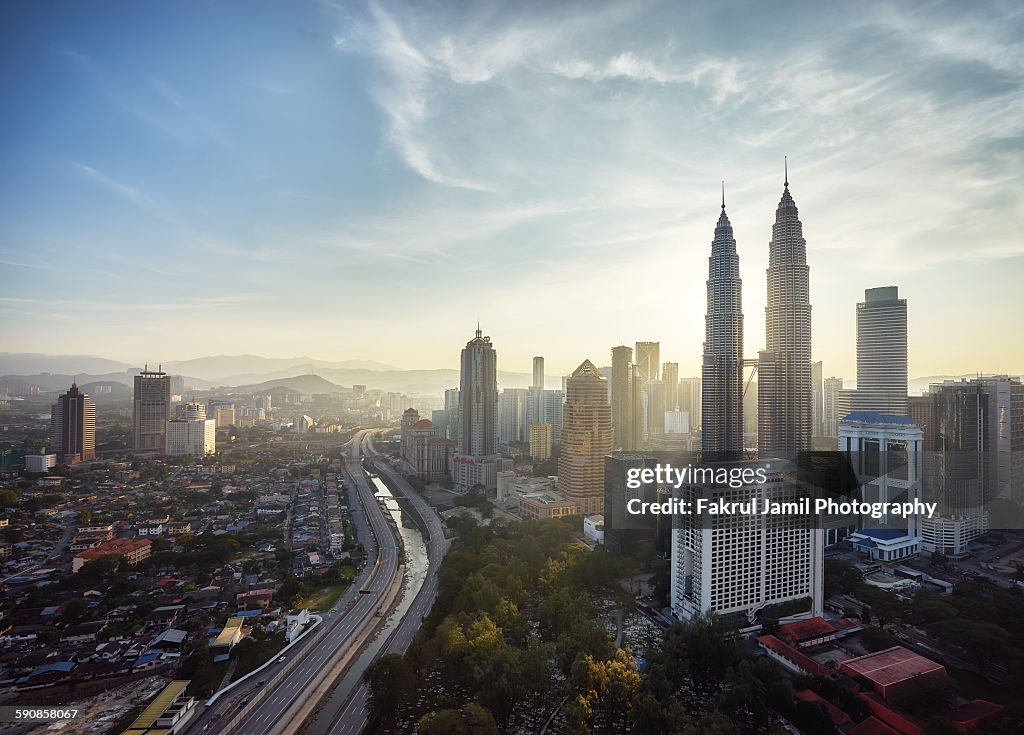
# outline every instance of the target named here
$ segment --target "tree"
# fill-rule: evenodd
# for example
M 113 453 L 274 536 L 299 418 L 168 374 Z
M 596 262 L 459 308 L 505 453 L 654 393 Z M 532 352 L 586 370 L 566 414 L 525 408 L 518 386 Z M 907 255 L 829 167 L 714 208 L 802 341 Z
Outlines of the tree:
M 409 694 L 416 690 L 417 676 L 411 665 L 401 654 L 388 654 L 372 662 L 362 675 L 369 688 L 369 707 L 372 719 L 388 712 L 394 713 L 401 707 Z
M 978 673 L 983 676 L 985 669 L 995 655 L 1005 651 L 1011 636 L 1006 629 L 993 623 L 970 620 L 952 620 L 936 624 L 933 629 L 939 637 L 961 648 L 974 657 L 978 667 Z

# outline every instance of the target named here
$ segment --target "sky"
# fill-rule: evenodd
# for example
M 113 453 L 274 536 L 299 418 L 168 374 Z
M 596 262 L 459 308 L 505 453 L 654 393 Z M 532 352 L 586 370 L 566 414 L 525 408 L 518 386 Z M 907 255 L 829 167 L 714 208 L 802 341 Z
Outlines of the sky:
M 662 361 L 680 362 L 680 375 L 698 375 L 703 336 L 708 255 L 725 179 L 727 209 L 737 238 L 743 284 L 746 352 L 753 357 L 764 344 L 765 272 L 774 213 L 782 190 L 784 155 L 809 249 L 814 359 L 824 361 L 824 374 L 855 378 L 855 306 L 866 288 L 896 284 L 908 302 L 911 376 L 1024 370 L 1024 95 L 1024 5 L 1017 2 L 947 3 L 381 2 L 3 3 L 0 22 L 0 351 L 99 355 L 141 364 L 220 354 L 377 360 L 407 368 L 454 367 L 478 320 L 497 347 L 500 369 L 527 373 L 532 355 L 546 355 L 548 374 L 568 373 L 585 359 L 608 365 L 612 345 L 660 340 Z

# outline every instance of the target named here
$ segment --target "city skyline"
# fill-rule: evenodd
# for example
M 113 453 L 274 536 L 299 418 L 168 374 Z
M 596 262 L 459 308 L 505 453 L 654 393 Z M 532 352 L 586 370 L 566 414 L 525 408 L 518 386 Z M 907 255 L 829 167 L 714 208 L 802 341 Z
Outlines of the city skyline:
M 1024 370 L 1024 346 L 1003 340 L 1005 299 L 1024 273 L 1023 214 L 1016 201 L 1021 181 L 1021 12 L 1009 6 L 901 5 L 822 9 L 806 5 L 736 14 L 710 5 L 566 6 L 460 14 L 458 19 L 391 2 L 338 7 L 322 4 L 236 13 L 228 6 L 177 13 L 113 5 L 108 16 L 76 8 L 46 24 L 38 7 L 6 9 L 15 36 L 6 58 L 27 72 L 14 81 L 5 109 L 11 132 L 0 145 L 6 164 L 0 176 L 0 253 L 5 350 L 24 352 L 70 351 L 138 362 L 216 354 L 298 355 L 323 333 L 346 335 L 336 347 L 325 343 L 321 359 L 376 358 L 406 368 L 456 367 L 452 348 L 478 316 L 503 346 L 503 364 L 527 371 L 532 355 L 545 354 L 553 374 L 569 374 L 585 354 L 601 363 L 613 344 L 655 339 L 682 375 L 697 375 L 700 365 L 707 227 L 725 177 L 748 302 L 764 303 L 770 219 L 788 153 L 793 189 L 803 208 L 812 282 L 814 353 L 828 375 L 854 376 L 854 305 L 867 288 L 896 285 L 911 303 L 911 376 Z M 576 330 L 571 351 L 552 312 L 578 300 L 591 304 L 591 319 Z M 750 310 L 743 339 L 751 355 L 763 347 L 763 314 Z M 423 298 L 443 283 L 446 299 Z

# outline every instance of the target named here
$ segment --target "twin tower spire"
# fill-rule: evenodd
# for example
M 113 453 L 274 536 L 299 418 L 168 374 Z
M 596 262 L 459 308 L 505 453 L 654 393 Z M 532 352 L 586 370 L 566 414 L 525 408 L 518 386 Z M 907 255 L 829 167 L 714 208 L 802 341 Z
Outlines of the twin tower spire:
M 758 355 L 758 449 L 763 454 L 780 454 L 810 447 L 811 398 L 810 315 L 806 246 L 796 208 L 788 189 L 788 161 L 785 165 L 784 191 L 777 210 L 772 240 L 769 247 L 768 302 L 766 310 L 766 349 Z M 743 371 L 744 361 L 742 291 L 737 245 L 725 207 L 725 190 L 723 181 L 721 211 L 716 227 L 709 262 L 702 375 L 702 451 L 706 459 L 737 459 L 743 454 Z

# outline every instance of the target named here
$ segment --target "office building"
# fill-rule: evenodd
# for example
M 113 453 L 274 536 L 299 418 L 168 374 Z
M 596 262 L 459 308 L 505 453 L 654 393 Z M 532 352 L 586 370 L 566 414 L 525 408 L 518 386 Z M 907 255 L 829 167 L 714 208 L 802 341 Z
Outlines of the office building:
M 566 401 L 563 408 L 563 425 L 561 449 L 558 465 L 558 489 L 571 502 L 579 505 L 584 516 L 602 513 L 604 501 L 604 456 L 612 451 L 612 428 L 611 407 L 608 402 L 606 380 L 589 360 L 585 360 L 568 379 Z
M 496 472 L 512 468 L 512 461 L 502 459 L 498 453 L 498 423 L 497 356 L 489 336 L 484 338 L 478 324 L 474 337 L 461 352 L 461 364 L 459 397 L 460 405 L 458 450 L 452 461 L 452 479 L 458 491 L 467 492 L 481 485 L 486 490 L 496 489 Z
M 957 558 L 967 553 L 969 544 L 987 532 L 993 522 L 998 525 L 1000 518 L 990 518 L 988 505 L 995 500 L 1012 500 L 1019 504 L 1024 498 L 1024 386 L 1017 377 L 1003 376 L 980 376 L 971 380 L 950 381 L 930 386 L 931 407 L 923 400 L 911 402 L 916 414 L 934 419 L 934 428 L 927 433 L 935 439 L 933 461 L 926 466 L 926 490 L 930 490 L 939 505 L 936 518 L 922 521 L 923 546 L 925 550 Z
M 148 364 L 141 373 L 134 378 L 133 429 L 133 447 L 138 450 L 164 452 L 166 447 L 166 433 L 167 423 L 171 416 L 171 400 L 170 377 L 159 369 L 155 371 L 148 371 Z
M 81 392 L 74 382 L 67 392 L 59 396 L 51 411 L 51 434 L 52 450 L 57 456 L 57 462 L 65 464 L 95 460 L 96 406 L 88 395 Z
M 409 437 L 410 447 L 406 458 L 411 466 L 414 473 L 429 481 L 440 479 L 448 473 L 448 459 L 454 443 L 440 436 L 437 428 L 429 419 L 420 419 L 410 427 Z
M 498 401 L 498 445 L 506 449 L 514 444 L 528 442 L 527 400 L 529 389 L 505 389 L 500 393 Z
M 548 423 L 538 423 L 530 425 L 529 432 L 530 455 L 533 460 L 539 462 L 545 462 L 551 458 L 553 446 L 552 425 Z
M 643 502 L 663 502 L 671 498 L 670 487 L 653 483 L 641 485 L 638 489 L 629 487 L 629 472 L 655 468 L 660 461 L 656 456 L 639 453 L 615 453 L 605 456 L 604 545 L 608 551 L 615 554 L 623 554 L 655 551 L 661 553 L 669 552 L 672 526 L 672 516 L 656 514 L 630 514 L 627 509 L 628 503 L 634 499 Z
M 660 342 L 635 342 L 635 363 L 638 369 L 639 380 L 644 384 L 652 380 L 658 379 L 660 375 Z
M 649 438 L 664 433 L 664 415 L 667 408 L 667 402 L 665 398 L 665 386 L 659 378 L 646 382 L 643 388 L 643 402 L 642 407 L 645 430 L 645 436 Z
M 839 425 L 839 451 L 846 456 L 858 478 L 860 500 L 870 503 L 912 503 L 922 498 L 924 433 L 910 418 L 900 415 L 886 415 L 875 412 L 855 411 L 842 419 Z M 920 519 L 916 516 L 894 516 L 887 513 L 880 518 L 869 516 L 849 517 L 845 530 L 841 526 L 826 527 L 826 544 L 841 540 L 840 534 L 845 535 L 855 549 L 874 561 L 895 562 L 918 554 L 921 547 Z M 828 538 L 829 532 L 837 532 L 835 538 Z
M 449 439 L 457 442 L 460 436 L 461 422 L 460 402 L 459 389 L 456 388 L 452 389 L 446 389 L 444 393 L 444 410 L 446 411 L 448 419 L 448 429 L 445 436 Z
M 612 348 L 612 358 L 611 401 L 614 448 L 621 450 L 631 450 L 635 448 L 634 433 L 634 380 L 633 351 L 629 346 L 621 345 Z
M 709 274 L 707 282 L 705 333 L 702 368 L 702 453 L 722 457 L 729 455 L 739 455 L 743 449 L 743 338 L 742 283 L 739 273 L 739 261 L 732 227 L 726 213 L 723 188 L 723 199 L 709 258 Z
M 812 416 L 811 306 L 809 300 L 809 269 L 806 256 L 806 245 L 797 208 L 788 189 L 788 169 L 783 193 L 777 209 L 769 250 L 769 266 L 767 270 L 766 347 L 758 356 L 758 449 L 761 457 L 784 456 L 810 448 Z
M 400 424 L 400 455 L 408 461 L 411 461 L 412 453 L 412 427 L 420 421 L 420 416 L 417 410 L 413 408 L 408 408 L 403 412 Z
M 662 365 L 662 382 L 665 387 L 665 402 L 667 411 L 673 411 L 681 408 L 679 396 L 679 368 L 678 363 L 667 362 Z
M 844 380 L 838 377 L 828 377 L 823 382 L 822 398 L 823 404 L 823 436 L 831 438 L 838 438 L 838 427 L 840 420 L 846 416 L 841 413 L 840 394 L 843 390 Z
M 544 360 L 543 356 L 535 356 L 533 359 L 533 378 L 532 387 L 537 387 L 543 390 L 545 384 L 544 365 Z
M 702 386 L 700 377 L 681 378 L 679 390 L 681 408 L 689 412 L 689 419 L 691 431 L 699 431 L 702 427 Z
M 812 398 L 813 402 L 812 411 L 812 439 L 824 436 L 823 384 L 823 366 L 822 361 L 816 361 L 812 363 Z
M 853 403 L 854 410 L 901 416 L 907 416 L 908 372 L 907 301 L 898 297 L 898 286 L 866 289 L 864 302 L 856 304 L 857 387 Z

